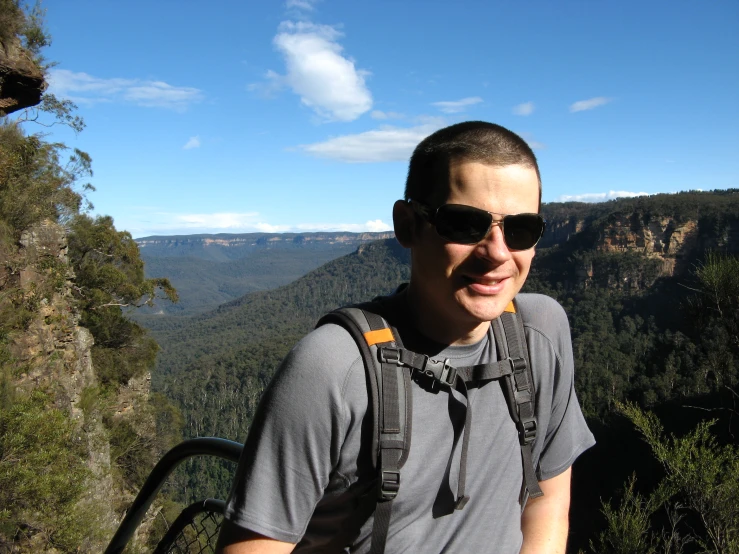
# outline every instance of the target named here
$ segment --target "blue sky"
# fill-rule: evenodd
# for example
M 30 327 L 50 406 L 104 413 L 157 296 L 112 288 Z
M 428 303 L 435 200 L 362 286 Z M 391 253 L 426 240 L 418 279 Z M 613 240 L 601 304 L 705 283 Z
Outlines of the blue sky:
M 52 136 L 93 156 L 94 213 L 113 215 L 117 228 L 130 231 L 134 237 L 208 232 L 389 230 L 392 203 L 402 195 L 409 154 L 422 138 L 445 125 L 469 119 L 494 121 L 522 135 L 535 149 L 542 172 L 544 201 L 603 199 L 621 195 L 739 187 L 739 4 L 735 1 L 584 1 L 508 2 L 408 0 L 361 2 L 330 0 L 175 1 L 45 0 L 47 28 L 54 39 L 46 57 L 59 63 L 51 72 L 51 91 L 75 101 L 88 126 L 79 136 L 55 126 Z

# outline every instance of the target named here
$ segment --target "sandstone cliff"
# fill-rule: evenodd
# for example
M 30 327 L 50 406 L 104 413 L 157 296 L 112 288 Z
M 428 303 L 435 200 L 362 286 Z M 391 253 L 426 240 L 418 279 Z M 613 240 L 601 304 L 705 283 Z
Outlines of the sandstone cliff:
M 702 253 L 711 250 L 739 253 L 739 208 L 734 212 L 730 203 L 724 212 L 709 210 L 703 205 L 703 214 L 699 203 L 711 193 L 693 193 L 698 201 L 692 210 L 676 210 L 673 205 L 666 208 L 659 204 L 664 200 L 659 197 L 641 200 L 637 206 L 627 204 L 622 207 L 616 204 L 609 210 L 609 203 L 576 210 L 577 215 L 561 215 L 561 205 L 544 205 L 544 212 L 550 211 L 546 233 L 540 244 L 539 248 L 554 248 L 563 252 L 558 261 L 563 264 L 566 259 L 575 278 L 568 286 L 590 286 L 595 283 L 610 288 L 633 290 L 642 290 L 650 286 L 658 277 L 687 275 L 699 260 Z M 736 205 L 738 194 L 728 191 L 724 194 Z M 672 202 L 681 195 L 669 195 Z
M 103 400 L 96 397 L 100 390 L 92 360 L 93 337 L 89 331 L 79 325 L 80 316 L 75 307 L 72 291 L 75 286 L 74 275 L 67 256 L 67 238 L 65 230 L 56 223 L 46 221 L 22 233 L 19 250 L 5 260 L 0 302 L 12 301 L 30 312 L 24 330 L 11 333 L 8 346 L 15 377 L 12 384 L 19 392 L 40 389 L 51 392 L 56 407 L 66 411 L 76 423 L 78 441 L 82 442 L 87 453 L 87 466 L 92 476 L 79 503 L 81 509 L 90 519 L 90 528 L 95 532 L 80 546 L 80 552 L 94 553 L 102 551 L 136 492 L 128 489 L 117 476 L 117 470 L 111 456 L 110 421 L 129 421 L 137 428 L 148 427 L 146 433 L 154 433 L 154 421 L 145 409 L 150 389 L 150 374 L 131 381 Z M 53 552 L 34 536 L 28 542 L 19 542 L 14 552 Z M 143 527 L 141 542 L 151 521 L 152 515 Z

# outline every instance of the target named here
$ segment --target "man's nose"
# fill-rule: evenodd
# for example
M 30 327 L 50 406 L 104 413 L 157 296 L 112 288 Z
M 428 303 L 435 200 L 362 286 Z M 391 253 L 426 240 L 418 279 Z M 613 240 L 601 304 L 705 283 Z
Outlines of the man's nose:
M 511 253 L 505 242 L 502 223 L 495 221 L 493 224 L 487 236 L 477 244 L 475 250 L 478 256 L 500 263 L 511 259 Z

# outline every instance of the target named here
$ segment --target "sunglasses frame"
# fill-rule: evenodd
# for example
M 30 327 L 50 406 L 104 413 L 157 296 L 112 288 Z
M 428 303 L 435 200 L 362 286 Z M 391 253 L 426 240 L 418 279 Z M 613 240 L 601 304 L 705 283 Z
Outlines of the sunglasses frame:
M 495 212 L 489 212 L 476 207 L 462 204 L 443 204 L 434 209 L 419 202 L 411 199 L 407 201 L 421 217 L 433 226 L 438 235 L 445 240 L 452 243 L 459 244 L 473 245 L 478 243 L 488 236 L 494 226 L 500 226 L 503 234 L 504 241 L 509 250 L 522 251 L 528 250 L 535 247 L 538 243 L 543 235 L 546 228 L 546 221 L 539 213 L 503 214 Z M 483 212 L 491 216 L 491 220 L 483 237 L 477 241 L 467 242 L 460 242 L 449 238 L 439 233 L 436 221 L 438 211 L 445 206 L 461 206 L 474 211 Z M 506 239 L 505 232 L 505 221 L 507 218 L 516 217 L 521 215 L 534 216 L 541 221 L 541 232 L 539 236 L 533 244 L 527 248 L 520 249 L 511 247 Z M 495 214 L 503 218 L 498 220 L 494 219 Z

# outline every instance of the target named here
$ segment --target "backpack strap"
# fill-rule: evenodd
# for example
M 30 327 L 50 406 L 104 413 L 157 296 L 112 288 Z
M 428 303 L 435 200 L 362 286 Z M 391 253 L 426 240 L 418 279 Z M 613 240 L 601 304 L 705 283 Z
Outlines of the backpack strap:
M 542 496 L 543 493 L 539 485 L 533 461 L 532 448 L 537 435 L 537 422 L 535 414 L 535 385 L 526 343 L 522 319 L 515 309 L 515 304 L 507 308 L 492 324 L 496 344 L 501 360 L 509 364 L 511 371 L 501 379 L 501 385 L 511 416 L 517 427 L 521 452 L 524 478 L 519 499 L 522 510 L 528 498 Z
M 498 353 L 499 361 L 479 365 L 455 368 L 446 359 L 441 361 L 405 349 L 397 332 L 378 312 L 383 308 L 379 301 L 338 309 L 325 315 L 317 324 L 335 323 L 346 329 L 359 347 L 367 377 L 373 421 L 372 462 L 378 475 L 374 495 L 376 504 L 370 554 L 383 554 L 385 547 L 393 502 L 400 488 L 400 471 L 409 454 L 412 422 L 411 373 L 415 371 L 424 374 L 440 384 L 455 388 L 467 398 L 467 382 L 499 379 L 510 415 L 517 427 L 521 449 L 524 478 L 519 499 L 522 510 L 528 498 L 542 495 L 533 463 L 532 448 L 537 432 L 534 383 L 522 321 L 512 301 L 503 314 L 491 323 Z M 460 463 L 456 509 L 462 510 L 469 499 L 465 494 L 466 469 L 472 414 L 468 400 L 466 411 Z
M 386 320 L 376 313 L 378 305 L 372 303 L 335 310 L 323 317 L 317 324 L 336 323 L 347 329 L 359 347 L 364 364 L 370 392 L 373 426 L 372 460 L 378 476 L 375 490 L 376 502 L 371 549 L 372 554 L 384 553 L 393 501 L 397 496 L 400 485 L 400 470 L 407 459 L 410 448 L 411 428 L 412 422 L 410 374 L 392 353 L 404 348 L 397 332 Z

